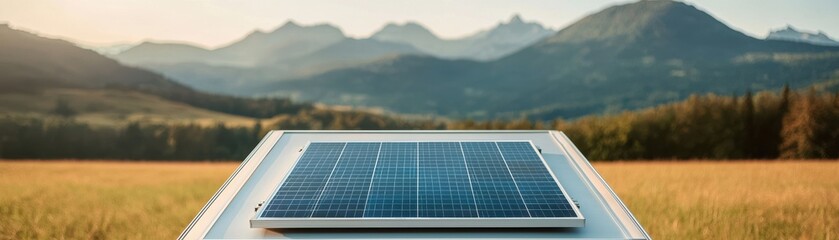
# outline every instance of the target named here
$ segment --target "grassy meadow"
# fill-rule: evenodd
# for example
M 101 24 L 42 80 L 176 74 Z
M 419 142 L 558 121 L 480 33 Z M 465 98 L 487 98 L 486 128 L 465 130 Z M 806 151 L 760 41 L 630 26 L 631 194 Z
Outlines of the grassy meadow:
M 177 236 L 224 181 L 237 165 L 230 163 L 137 163 L 115 162 L 73 162 L 69 161 L 55 162 L 0 162 L 0 231 L 0 238 L 12 239 L 173 239 Z
M 595 164 L 595 166 L 650 234 L 658 239 L 839 239 L 839 161 L 749 161 L 744 162 L 675 162 L 613 163 Z
M 57 102 L 64 101 L 73 112 L 74 120 L 96 126 L 114 127 L 123 125 L 128 122 L 165 123 L 185 124 L 192 123 L 205 126 L 210 126 L 222 122 L 230 126 L 252 126 L 257 120 L 253 118 L 222 113 L 194 107 L 187 104 L 172 101 L 156 96 L 135 92 L 125 91 L 85 89 L 48 89 L 40 92 L 36 95 L 25 93 L 8 93 L 0 94 L 0 113 L 10 113 L 14 115 L 49 118 L 56 117 L 54 113 Z
M 633 162 L 599 163 L 595 165 L 652 236 L 660 239 L 839 239 L 839 162 L 796 161 L 698 162 Z M 238 164 L 234 163 L 177 163 L 0 161 L 0 239 L 174 239 Z

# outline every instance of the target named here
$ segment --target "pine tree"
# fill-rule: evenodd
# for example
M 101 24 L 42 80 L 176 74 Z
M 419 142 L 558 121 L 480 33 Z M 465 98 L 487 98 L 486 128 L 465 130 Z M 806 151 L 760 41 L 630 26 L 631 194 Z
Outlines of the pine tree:
M 61 99 L 60 99 L 55 102 L 55 105 L 52 111 L 53 114 L 63 117 L 68 118 L 73 116 L 77 114 L 77 112 L 73 109 L 71 107 L 65 100 Z
M 755 151 L 757 142 L 755 138 L 755 119 L 754 117 L 755 113 L 753 97 L 751 91 L 747 91 L 743 101 L 742 111 L 743 133 L 742 131 L 743 147 L 743 156 L 746 158 L 754 158 L 756 155 Z
M 790 100 L 791 96 L 791 92 L 789 84 L 785 84 L 782 91 L 781 96 L 780 102 L 778 106 L 777 112 L 775 116 L 773 116 L 774 123 L 769 130 L 774 134 L 771 137 L 769 145 L 771 146 L 771 149 L 768 148 L 769 156 L 767 157 L 774 158 L 779 158 L 781 154 L 780 151 L 781 144 L 783 143 L 783 132 L 784 120 L 787 115 L 789 111 Z
M 824 152 L 820 149 L 817 134 L 823 129 L 819 120 L 820 109 L 817 94 L 813 88 L 804 96 L 799 97 L 791 103 L 792 108 L 784 118 L 782 133 L 783 139 L 780 148 L 780 157 L 787 159 L 818 158 L 824 156 Z

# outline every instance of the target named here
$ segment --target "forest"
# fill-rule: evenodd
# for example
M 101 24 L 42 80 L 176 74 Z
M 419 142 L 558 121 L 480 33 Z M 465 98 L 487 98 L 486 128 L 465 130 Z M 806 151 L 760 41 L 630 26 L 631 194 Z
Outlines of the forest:
M 464 129 L 468 130 L 487 129 L 509 130 L 514 129 L 553 129 L 565 132 L 590 160 L 708 159 L 790 159 L 839 158 L 839 93 L 810 90 L 792 91 L 786 86 L 781 92 L 747 93 L 743 96 L 695 95 L 684 101 L 651 108 L 608 115 L 594 115 L 571 120 L 532 121 L 527 119 L 478 121 L 468 120 L 424 120 L 406 119 L 356 111 L 346 111 L 306 108 L 294 114 L 282 114 L 248 127 L 231 127 L 221 123 L 211 126 L 192 124 L 169 125 L 132 122 L 116 128 L 91 126 L 77 121 L 59 107 L 54 118 L 37 118 L 22 116 L 0 116 L 0 158 L 13 159 L 114 159 L 137 160 L 242 160 L 269 130 L 364 129 L 368 130 L 399 129 Z

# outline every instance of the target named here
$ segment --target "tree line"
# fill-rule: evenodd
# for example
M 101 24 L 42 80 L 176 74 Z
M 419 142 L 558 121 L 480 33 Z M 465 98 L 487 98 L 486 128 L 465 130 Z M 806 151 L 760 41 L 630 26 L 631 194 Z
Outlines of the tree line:
M 111 127 L 93 126 L 76 120 L 65 111 L 62 103 L 58 102 L 53 114 L 57 116 L 53 118 L 41 118 L 22 116 L 8 116 L 0 117 L 0 159 L 115 159 L 138 160 L 241 160 L 252 150 L 269 129 L 337 129 L 357 130 L 368 129 L 443 129 L 443 125 L 432 121 L 407 121 L 376 114 L 357 111 L 340 111 L 321 109 L 306 109 L 293 114 L 282 114 L 271 120 L 269 127 L 265 127 L 260 123 L 245 127 L 233 127 L 220 123 L 210 126 L 190 124 L 169 125 L 165 124 L 132 122 L 120 127 Z
M 44 119 L 12 117 L 0 118 L 0 158 L 15 159 L 25 158 L 30 159 L 121 159 L 144 160 L 204 160 L 241 159 L 256 145 L 260 138 L 261 127 L 228 127 L 222 124 L 208 127 L 196 125 L 169 125 L 130 123 L 120 128 L 93 127 L 73 120 L 61 119 Z
M 798 92 L 785 88 L 780 92 L 747 93 L 740 97 L 712 95 L 692 96 L 684 101 L 642 110 L 602 116 L 589 116 L 573 120 L 531 121 L 526 119 L 475 121 L 409 120 L 358 111 L 343 111 L 309 108 L 293 113 L 279 115 L 265 122 L 245 127 L 231 127 L 220 123 L 212 126 L 148 124 L 133 122 L 117 128 L 94 127 L 74 120 L 70 117 L 40 118 L 13 116 L 0 117 L 0 158 L 24 158 L 47 159 L 65 158 L 84 159 L 191 160 L 242 160 L 269 129 L 356 129 L 379 130 L 408 129 L 553 129 L 564 131 L 590 160 L 693 159 L 762 159 L 839 158 L 839 94 L 813 90 Z
M 556 120 L 545 123 L 534 123 L 524 120 L 508 122 L 500 121 L 473 122 L 469 121 L 455 123 L 451 128 L 475 129 L 561 129 L 589 159 L 596 160 L 692 159 L 791 159 L 839 158 L 839 93 L 820 92 L 813 89 L 802 92 L 792 92 L 787 86 L 780 92 L 763 92 L 753 95 L 750 91 L 740 98 L 715 95 L 693 96 L 684 101 L 638 111 L 627 111 L 620 114 L 604 116 L 590 116 L 570 121 Z

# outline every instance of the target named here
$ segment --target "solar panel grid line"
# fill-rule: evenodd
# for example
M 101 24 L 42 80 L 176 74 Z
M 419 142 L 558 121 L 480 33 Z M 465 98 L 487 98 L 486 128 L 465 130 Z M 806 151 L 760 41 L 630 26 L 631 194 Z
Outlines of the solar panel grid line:
M 573 201 L 562 186 L 560 182 L 556 176 L 552 171 L 548 171 L 549 167 L 543 157 L 539 154 L 535 154 L 540 161 L 547 172 L 551 177 L 560 193 L 564 198 L 566 204 L 567 211 L 571 212 L 573 217 L 581 216 L 579 209 L 572 205 Z M 538 152 L 538 149 L 530 142 L 529 146 L 532 151 Z M 551 188 L 555 191 L 556 189 Z
M 302 212 L 309 213 L 307 218 L 463 218 L 467 217 L 488 218 L 513 218 L 576 217 L 581 216 L 576 208 L 572 207 L 570 199 L 533 144 L 528 141 L 378 141 L 374 142 L 310 142 L 278 186 L 259 216 L 266 217 L 296 217 Z M 416 195 L 409 202 L 404 196 L 406 190 Z M 307 201 L 306 195 L 317 191 L 317 198 Z M 415 205 L 412 212 L 404 207 L 411 202 Z M 340 146 L 340 150 L 329 151 L 329 146 Z M 330 154 L 336 153 L 331 159 L 335 161 L 330 166 Z M 325 175 L 326 167 L 330 167 L 329 174 Z M 323 179 L 323 186 L 317 182 Z M 405 168 L 411 165 L 416 169 Z
M 562 186 L 562 185 L 556 176 L 552 171 L 548 171 L 548 173 L 552 178 L 556 184 L 560 192 L 565 198 L 565 203 L 568 203 L 570 209 L 573 213 L 573 217 L 581 217 L 582 215 L 578 208 L 574 205 L 570 205 L 574 202 L 573 201 L 566 191 Z M 541 161 L 543 168 L 549 169 L 548 165 L 544 158 L 539 154 L 536 155 Z M 532 150 L 537 151 L 539 150 L 531 142 L 530 146 Z
M 291 170 L 281 182 L 282 184 L 278 185 L 275 191 L 277 194 L 281 193 L 282 189 L 290 184 L 296 184 L 301 185 L 304 183 L 294 183 L 294 169 L 309 168 L 316 168 L 327 163 L 329 163 L 322 159 L 329 159 L 330 154 L 334 154 L 332 150 L 338 150 L 334 148 L 338 144 L 342 146 L 346 143 L 335 143 L 322 146 L 314 146 L 308 145 L 304 147 L 304 152 L 293 165 Z M 294 209 L 294 211 L 290 211 L 290 208 L 295 206 L 299 207 L 302 205 L 313 208 L 315 206 L 309 201 L 304 204 L 295 204 L 291 203 L 285 205 L 283 201 L 289 199 L 281 198 L 271 198 L 262 210 L 262 215 L 271 215 L 273 216 L 281 213 L 286 214 L 285 216 L 290 213 L 297 214 L 304 213 L 307 211 L 305 210 Z M 307 157 L 318 156 L 324 152 L 325 150 L 328 157 L 321 158 L 320 162 L 313 162 L 302 161 Z M 297 199 L 306 199 L 298 193 L 302 190 L 298 189 L 294 194 L 288 194 L 293 197 L 291 201 L 301 202 Z M 286 206 L 289 208 L 284 212 L 278 210 L 282 206 Z M 310 164 L 314 164 L 314 166 L 309 166 Z M 308 175 L 304 180 L 308 179 Z M 304 165 L 301 166 L 301 161 Z M 333 148 L 329 148 L 331 145 Z
M 524 190 L 521 190 L 522 194 L 537 217 L 573 217 L 580 216 L 579 211 L 570 204 L 572 202 L 554 174 L 550 171 L 547 164 L 531 142 L 503 142 L 497 145 L 502 153 L 507 152 L 512 163 L 524 166 L 523 168 L 511 167 L 511 173 L 515 175 L 528 177 L 528 181 L 517 181 Z M 519 169 L 514 172 L 513 169 Z
M 287 208 L 285 212 L 283 213 L 287 214 L 290 212 L 291 208 L 299 209 L 301 204 L 294 202 L 297 197 L 301 195 L 300 192 L 301 189 L 297 188 L 294 194 L 295 197 L 291 199 L 284 198 L 282 199 L 276 199 L 272 202 L 276 202 L 285 203 L 283 204 L 276 204 L 267 206 L 267 209 L 272 210 L 279 210 L 278 208 L 282 207 L 286 207 Z M 269 210 L 268 214 L 272 214 L 276 212 L 270 211 Z M 292 202 L 287 202 L 290 201 Z
M 493 143 L 501 156 L 501 157 L 504 162 L 506 168 L 511 177 L 514 184 L 519 195 L 519 196 L 524 204 L 526 209 L 528 213 L 528 217 L 532 217 L 532 213 L 531 213 L 526 201 L 525 201 L 517 182 L 516 181 L 515 177 L 510 170 L 509 166 L 506 161 L 506 159 L 497 142 L 493 142 Z
M 381 155 L 381 151 L 383 143 L 379 142 L 379 147 L 376 158 L 376 161 L 374 165 L 373 174 L 372 173 L 370 184 L 369 184 L 367 197 L 365 201 L 365 206 L 362 215 L 366 214 L 367 206 L 367 204 L 369 204 L 370 191 L 372 190 L 373 184 L 375 177 L 376 168 L 378 167 L 378 163 L 380 155 Z
M 478 206 L 477 202 L 475 198 L 475 194 L 473 186 L 471 180 L 471 175 L 469 174 L 469 170 L 464 151 L 463 150 L 462 142 L 458 142 L 459 147 L 460 145 L 461 155 L 462 153 L 464 159 L 464 163 L 466 167 L 467 177 L 469 178 L 470 184 L 470 191 L 472 192 L 472 196 L 473 202 L 474 203 L 477 217 L 480 218 L 480 211 L 478 211 Z
M 373 180 L 373 186 L 369 193 L 369 198 L 364 217 L 417 217 L 416 197 L 417 177 L 416 179 L 417 143 L 383 143 L 380 151 L 377 169 L 375 172 L 376 176 Z M 407 204 L 411 204 L 411 210 L 406 209 Z
M 466 170 L 463 160 L 463 156 L 457 142 L 451 141 L 444 142 L 419 142 L 420 154 L 420 172 L 419 176 L 420 190 L 419 200 L 420 208 L 419 217 L 450 217 L 457 218 L 477 216 L 469 187 L 469 179 L 466 175 Z
M 416 157 L 417 161 L 416 166 L 416 179 L 417 177 L 416 186 L 416 209 L 417 215 L 415 216 L 419 217 L 420 208 L 419 207 L 419 176 L 420 178 L 419 169 L 420 171 L 419 158 L 420 154 L 419 153 L 419 142 L 416 142 Z
M 505 167 L 502 157 L 493 142 L 463 142 L 464 155 L 472 173 L 471 178 L 476 194 L 476 199 L 479 199 L 476 204 L 482 217 L 490 218 L 509 217 L 519 218 L 529 216 L 526 206 L 514 184 L 512 182 L 512 177 Z
M 315 208 L 317 208 L 318 203 L 319 203 L 324 191 L 326 190 L 326 185 L 328 185 L 330 179 L 336 168 L 342 157 L 348 143 L 344 143 L 343 147 L 338 157 L 338 159 L 332 169 L 328 178 L 327 179 L 326 184 L 323 188 L 318 196 L 316 201 L 315 202 Z M 310 219 L 314 214 L 314 209 L 313 209 L 309 217 Z
M 366 203 L 366 197 L 370 194 L 367 191 L 372 180 L 374 157 L 381 144 L 378 142 L 355 142 L 353 143 L 348 143 L 330 179 L 321 196 L 312 216 L 323 217 L 361 217 Z

